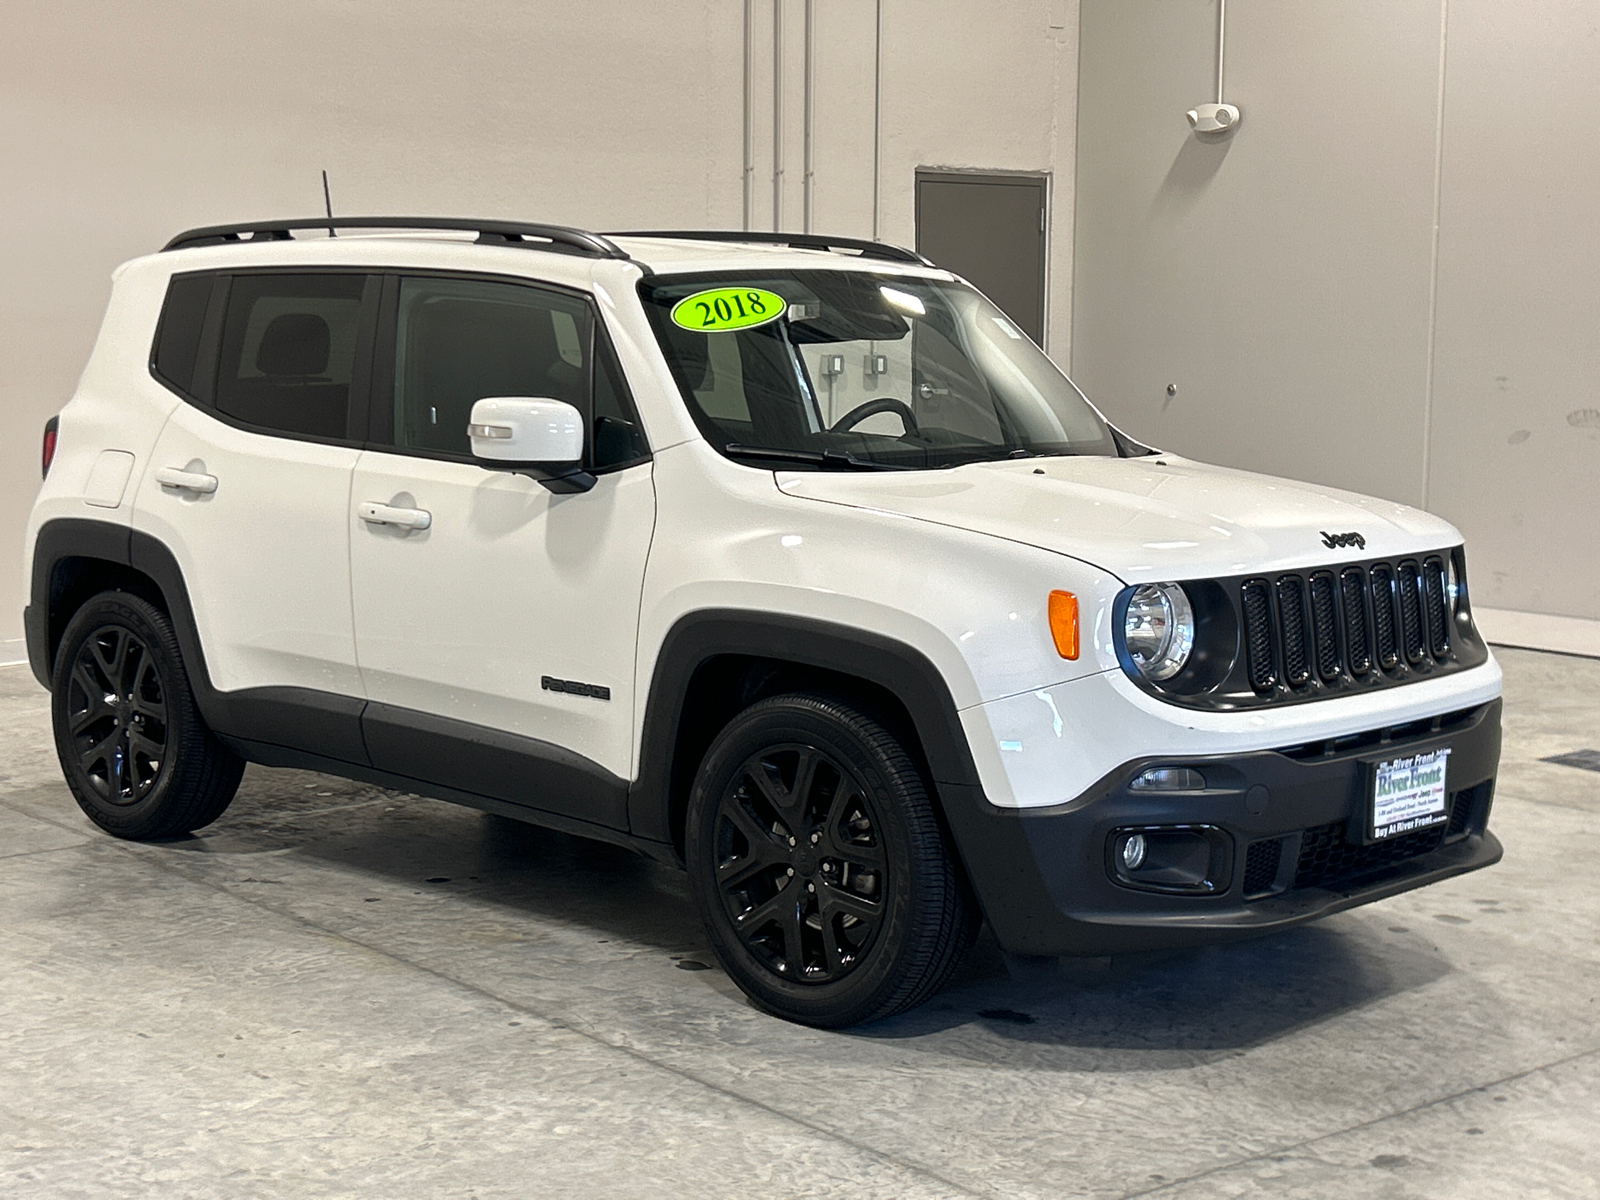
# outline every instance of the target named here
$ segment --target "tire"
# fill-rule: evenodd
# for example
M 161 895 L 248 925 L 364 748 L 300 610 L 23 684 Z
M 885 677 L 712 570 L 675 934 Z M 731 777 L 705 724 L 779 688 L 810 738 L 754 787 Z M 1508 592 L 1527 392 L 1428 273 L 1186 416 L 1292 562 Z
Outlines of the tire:
M 882 724 L 846 702 L 820 695 L 791 694 L 758 701 L 728 724 L 706 754 L 689 800 L 685 848 L 690 890 L 716 955 L 729 975 L 757 1006 L 777 1016 L 807 1025 L 835 1028 L 881 1019 L 921 1004 L 944 984 L 977 932 L 978 914 L 951 856 L 920 774 L 907 750 Z
M 245 761 L 218 742 L 199 714 L 170 620 L 151 603 L 127 592 L 104 592 L 90 599 L 73 617 L 63 635 L 53 671 L 52 717 L 57 751 L 68 786 L 85 814 L 106 832 L 132 841 L 177 837 L 210 824 L 226 810 L 240 783 Z

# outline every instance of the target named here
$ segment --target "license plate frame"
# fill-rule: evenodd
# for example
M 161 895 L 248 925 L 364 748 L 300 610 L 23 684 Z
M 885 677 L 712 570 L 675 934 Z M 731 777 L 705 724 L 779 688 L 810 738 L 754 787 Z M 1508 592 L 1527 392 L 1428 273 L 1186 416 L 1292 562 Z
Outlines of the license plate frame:
M 1452 747 L 1445 745 L 1398 755 L 1392 758 L 1370 761 L 1366 788 L 1365 839 L 1369 844 L 1386 842 L 1394 838 L 1444 825 L 1449 819 L 1448 760 Z

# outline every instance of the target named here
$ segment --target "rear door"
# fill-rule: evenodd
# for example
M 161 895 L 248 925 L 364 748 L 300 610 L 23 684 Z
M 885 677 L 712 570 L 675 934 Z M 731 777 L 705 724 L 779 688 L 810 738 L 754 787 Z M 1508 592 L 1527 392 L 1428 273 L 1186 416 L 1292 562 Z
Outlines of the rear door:
M 627 781 L 631 773 L 634 658 L 642 578 L 656 513 L 649 456 L 620 370 L 592 303 L 584 294 L 496 278 L 420 275 L 388 279 L 375 370 L 372 442 L 357 464 L 348 512 L 357 654 L 369 702 L 363 724 L 374 765 L 398 774 L 623 829 Z M 472 403 L 487 396 L 549 397 L 573 403 L 583 413 L 590 440 L 585 462 L 599 480 L 589 492 L 557 495 L 530 478 L 480 466 L 470 457 L 467 427 Z M 412 511 L 425 529 L 370 523 L 361 513 L 365 503 Z
M 306 748 L 360 759 L 357 712 L 362 694 L 350 610 L 347 518 L 350 483 L 362 430 L 380 279 L 360 272 L 276 271 L 215 276 L 192 377 L 162 381 L 189 401 L 175 408 L 159 439 L 135 501 L 135 526 L 167 544 L 181 567 L 212 686 L 226 693 L 255 689 L 295 689 L 261 694 L 281 704 L 327 708 L 327 697 L 350 699 L 340 731 L 323 728 Z

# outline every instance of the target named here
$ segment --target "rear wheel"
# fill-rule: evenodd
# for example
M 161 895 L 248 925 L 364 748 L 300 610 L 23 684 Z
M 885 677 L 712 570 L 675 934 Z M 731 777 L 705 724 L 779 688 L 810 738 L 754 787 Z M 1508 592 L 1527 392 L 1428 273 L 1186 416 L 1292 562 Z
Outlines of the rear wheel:
M 172 837 L 200 828 L 217 819 L 231 802 L 243 772 L 244 761 L 223 746 L 205 725 L 195 704 L 170 621 L 156 606 L 130 593 L 110 592 L 93 597 L 75 614 L 64 633 L 54 667 L 52 713 L 57 750 L 66 780 L 80 807 L 102 830 L 133 841 Z
M 786 695 L 759 702 L 734 719 L 708 750 L 691 798 L 685 837 L 690 887 L 716 953 L 728 973 L 758 1006 L 789 1020 L 835 1028 L 882 1018 L 920 1004 L 944 983 L 976 931 L 976 912 L 947 848 L 920 774 L 904 746 L 881 723 L 845 702 L 822 696 Z

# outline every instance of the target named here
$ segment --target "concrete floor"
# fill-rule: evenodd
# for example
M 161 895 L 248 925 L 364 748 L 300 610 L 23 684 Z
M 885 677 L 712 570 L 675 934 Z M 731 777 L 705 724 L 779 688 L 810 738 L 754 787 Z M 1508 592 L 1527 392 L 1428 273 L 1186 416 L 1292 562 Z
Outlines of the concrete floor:
M 1506 754 L 1493 824 L 1508 847 L 1505 862 L 1487 871 L 1253 943 L 1162 956 L 1080 962 L 1014 979 L 985 940 L 953 986 L 919 1011 L 859 1032 L 823 1034 L 755 1013 L 711 962 L 678 874 L 618 851 L 446 805 L 305 773 L 251 768 L 238 800 L 218 824 L 175 845 L 126 845 L 92 831 L 69 797 L 54 762 L 45 697 L 25 668 L 0 669 L 0 1194 L 60 1197 L 778 1197 L 782 1196 L 1589 1197 L 1600 1195 L 1600 773 L 1540 762 L 1541 757 L 1600 745 L 1600 662 L 1507 650 Z

